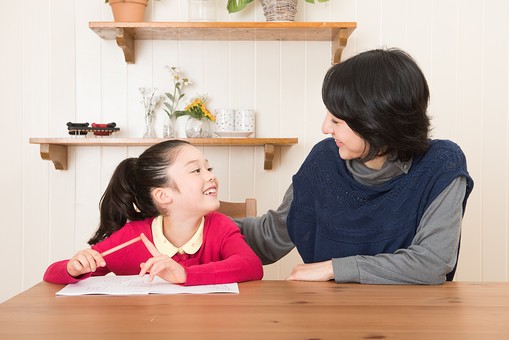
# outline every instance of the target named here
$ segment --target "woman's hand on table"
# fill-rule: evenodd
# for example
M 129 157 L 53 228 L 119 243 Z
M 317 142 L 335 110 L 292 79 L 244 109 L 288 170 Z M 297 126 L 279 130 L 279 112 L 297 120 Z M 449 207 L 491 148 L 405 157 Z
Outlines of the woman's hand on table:
M 286 280 L 299 281 L 328 281 L 333 279 L 334 277 L 332 262 L 332 260 L 327 261 L 305 264 L 301 264 L 297 265 L 293 268 L 292 273 L 288 276 Z

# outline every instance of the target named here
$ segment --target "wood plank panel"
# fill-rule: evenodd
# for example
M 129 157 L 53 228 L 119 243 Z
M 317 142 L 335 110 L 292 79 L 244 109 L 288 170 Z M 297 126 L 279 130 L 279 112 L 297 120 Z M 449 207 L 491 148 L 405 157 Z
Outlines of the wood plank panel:
M 25 75 L 23 77 L 23 30 L 18 30 L 4 36 L 3 43 L 3 51 L 0 55 L 0 64 L 2 75 L 0 79 L 0 101 L 2 105 L 0 112 L 0 126 L 9 126 L 0 135 L 0 142 L 10 147 L 4 147 L 2 152 L 4 159 L 0 168 L 0 185 L 3 193 L 0 197 L 0 211 L 4 219 L 0 229 L 3 235 L 8 235 L 9 241 L 4 243 L 0 251 L 0 266 L 8 275 L 2 275 L 2 281 L 0 285 L 0 302 L 19 292 L 23 287 L 22 283 L 23 263 L 23 227 L 20 223 L 20 218 L 23 214 L 24 176 L 24 162 L 30 159 L 33 154 L 25 151 L 25 144 L 23 140 L 27 129 L 23 126 L 24 114 L 23 104 L 27 98 L 23 96 Z M 22 10 L 23 2 L 0 2 L 0 26 L 6 29 L 15 25 L 24 24 Z
M 483 12 L 481 3 L 466 2 L 460 1 L 458 11 L 458 54 L 462 56 L 457 61 L 459 71 L 457 77 L 457 112 L 456 112 L 458 143 L 463 149 L 465 153 L 470 174 L 475 179 L 475 187 L 469 199 L 469 203 L 463 221 L 461 247 L 456 279 L 466 281 L 482 280 L 482 246 L 480 241 L 482 237 L 482 226 L 481 222 L 482 216 L 481 198 L 482 190 L 482 149 L 479 144 L 480 138 L 472 138 L 472 136 L 480 136 L 479 126 L 482 126 L 482 95 L 482 77 L 483 71 L 482 66 L 483 52 L 481 48 L 472 49 L 472 41 L 483 41 L 483 30 L 479 29 L 484 23 L 485 17 L 479 15 Z M 480 22 L 479 26 L 471 25 L 472 19 Z
M 481 226 L 483 231 L 482 244 L 483 251 L 482 255 L 483 267 L 482 276 L 483 280 L 502 281 L 508 280 L 508 237 L 508 209 L 509 171 L 507 159 L 501 163 L 500 158 L 505 158 L 508 154 L 508 103 L 507 99 L 509 70 L 508 66 L 509 56 L 508 46 L 509 36 L 507 21 L 509 17 L 509 3 L 502 1 L 495 1 L 485 3 L 484 39 L 481 46 L 483 50 L 482 107 L 483 122 L 479 134 L 483 151 L 482 162 L 483 166 L 482 179 L 482 206 L 483 213 Z M 501 45 L 501 41 L 506 43 Z
M 21 75 L 23 82 L 23 99 L 20 103 L 23 109 L 23 132 L 25 136 L 35 133 L 48 133 L 48 126 L 50 119 L 50 87 L 51 71 L 48 66 L 50 62 L 50 13 L 48 4 L 34 0 L 28 0 L 23 3 L 23 8 L 33 5 L 32 9 L 23 15 L 22 28 L 22 42 L 23 48 L 22 53 L 23 71 Z M 37 164 L 28 158 L 23 160 L 23 186 L 17 189 L 23 191 L 22 218 L 13 228 L 21 228 L 23 233 L 23 241 L 21 248 L 22 274 L 20 278 L 23 287 L 27 288 L 38 282 L 47 263 L 47 256 L 49 252 L 49 197 L 51 186 L 46 165 Z M 4 254 L 10 258 L 12 254 Z

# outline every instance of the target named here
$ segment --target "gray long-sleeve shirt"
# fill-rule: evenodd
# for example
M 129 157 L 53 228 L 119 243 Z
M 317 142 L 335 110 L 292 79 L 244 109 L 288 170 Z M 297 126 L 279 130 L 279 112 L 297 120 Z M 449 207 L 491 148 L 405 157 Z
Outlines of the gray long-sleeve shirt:
M 355 282 L 375 284 L 439 284 L 445 281 L 445 275 L 453 269 L 457 260 L 463 211 L 462 206 L 466 191 L 466 181 L 463 176 L 454 180 L 431 204 L 423 215 L 412 242 L 408 248 L 401 249 L 392 254 L 380 254 L 373 256 L 359 255 L 332 259 L 335 282 Z M 288 234 L 286 226 L 286 219 L 293 197 L 293 187 L 290 185 L 278 209 L 269 211 L 260 217 L 240 219 L 235 219 L 248 243 L 265 264 L 273 263 L 287 254 L 295 247 Z M 367 185 L 378 185 L 396 176 L 407 173 L 411 166 L 411 162 L 388 162 L 379 170 L 368 169 L 360 161 L 347 161 L 348 168 L 357 182 Z

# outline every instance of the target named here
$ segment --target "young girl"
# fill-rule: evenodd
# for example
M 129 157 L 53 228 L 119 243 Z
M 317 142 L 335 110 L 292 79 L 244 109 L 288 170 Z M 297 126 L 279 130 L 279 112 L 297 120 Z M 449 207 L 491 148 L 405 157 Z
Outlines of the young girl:
M 177 140 L 168 140 L 150 147 L 137 158 L 128 158 L 118 165 L 100 202 L 100 226 L 88 243 L 93 247 L 78 251 L 71 259 L 57 262 L 49 266 L 44 275 L 44 281 L 62 284 L 74 283 L 92 276 L 106 275 L 109 271 L 119 275 L 150 274 L 150 281 L 156 275 L 172 283 L 191 285 L 228 283 L 262 279 L 263 273 L 261 261 L 245 242 L 237 227 L 228 217 L 215 211 L 220 205 L 217 195 L 218 182 L 202 153 L 188 142 Z M 141 240 L 108 254 L 108 250 L 140 236 Z

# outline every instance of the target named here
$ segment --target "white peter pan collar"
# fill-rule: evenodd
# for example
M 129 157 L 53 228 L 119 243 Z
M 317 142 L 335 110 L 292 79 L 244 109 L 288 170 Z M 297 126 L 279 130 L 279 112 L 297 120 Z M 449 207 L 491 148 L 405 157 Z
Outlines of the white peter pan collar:
M 200 248 L 203 242 L 204 217 L 202 218 L 199 226 L 195 233 L 188 242 L 181 247 L 176 247 L 164 236 L 163 231 L 163 216 L 160 215 L 155 218 L 154 219 L 151 226 L 154 244 L 160 253 L 172 257 L 177 253 L 182 254 L 195 254 Z

